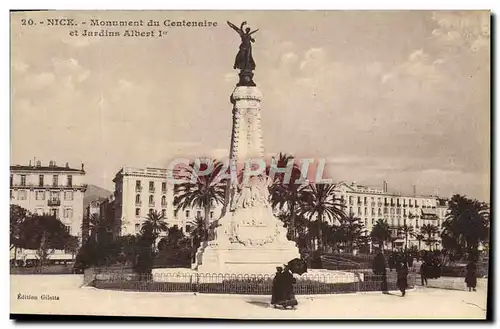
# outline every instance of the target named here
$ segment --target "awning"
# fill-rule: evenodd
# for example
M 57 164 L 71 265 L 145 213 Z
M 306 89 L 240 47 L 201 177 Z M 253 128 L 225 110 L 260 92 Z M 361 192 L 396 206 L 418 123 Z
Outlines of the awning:
M 438 219 L 438 215 L 436 209 L 425 209 L 421 209 L 421 218 L 425 220 L 436 220 Z

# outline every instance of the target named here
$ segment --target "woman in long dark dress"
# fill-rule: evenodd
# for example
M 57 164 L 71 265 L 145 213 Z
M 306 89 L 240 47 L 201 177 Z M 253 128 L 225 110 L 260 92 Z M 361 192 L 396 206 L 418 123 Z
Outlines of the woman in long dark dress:
M 279 288 L 281 291 L 281 293 L 278 293 L 278 300 L 277 304 L 281 306 L 285 309 L 288 307 L 295 307 L 298 303 L 296 299 L 295 300 L 295 295 L 293 291 L 293 286 L 296 282 L 296 280 L 293 276 L 288 267 L 289 266 L 285 266 L 285 267 L 279 278 L 278 283 Z
M 466 268 L 467 270 L 465 280 L 468 290 L 469 291 L 474 290 L 472 291 L 476 291 L 477 279 L 477 275 L 476 271 L 477 269 L 476 265 L 474 261 L 469 262 L 469 263 Z
M 271 305 L 272 305 L 276 308 L 280 301 L 283 300 L 282 293 L 282 287 L 281 289 L 282 283 L 281 276 L 283 271 L 283 267 L 277 267 L 277 271 L 273 280 L 272 286 L 272 290 Z
M 408 270 L 407 265 L 404 261 L 404 263 L 397 263 L 396 267 L 397 275 L 397 286 L 400 290 L 402 294 L 402 297 L 404 297 L 406 293 L 406 290 L 408 286 L 407 278 L 408 274 Z

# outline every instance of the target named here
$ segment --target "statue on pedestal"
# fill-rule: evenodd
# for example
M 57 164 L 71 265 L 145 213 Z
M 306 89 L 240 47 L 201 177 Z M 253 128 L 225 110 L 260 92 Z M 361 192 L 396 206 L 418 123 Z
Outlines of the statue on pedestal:
M 252 54 L 252 44 L 256 40 L 251 36 L 259 29 L 252 31 L 248 27 L 244 29 L 244 26 L 248 23 L 245 21 L 241 24 L 239 28 L 235 25 L 228 21 L 227 20 L 227 24 L 239 34 L 241 39 L 241 44 L 240 44 L 238 53 L 237 53 L 233 67 L 235 69 L 239 69 L 240 71 L 239 75 L 240 79 L 238 86 L 255 86 L 255 84 L 252 79 L 253 79 L 253 71 L 256 67 Z

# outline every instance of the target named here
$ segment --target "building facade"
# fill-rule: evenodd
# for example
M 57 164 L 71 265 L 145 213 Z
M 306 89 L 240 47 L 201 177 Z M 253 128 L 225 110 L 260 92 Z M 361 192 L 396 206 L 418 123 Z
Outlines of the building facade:
M 176 212 L 173 205 L 174 197 L 174 186 L 167 181 L 167 169 L 157 168 L 137 168 L 123 167 L 115 176 L 113 181 L 115 185 L 115 199 L 114 203 L 115 221 L 118 226 L 117 231 L 119 235 L 127 235 L 140 233 L 141 227 L 149 212 L 156 211 L 163 213 L 165 216 L 165 221 L 169 227 L 177 226 L 184 232 L 188 232 L 194 224 L 196 216 L 203 216 L 203 209 L 194 208 Z M 210 213 L 210 218 L 216 220 L 220 215 L 222 206 L 213 209 Z
M 384 182 L 382 189 L 373 188 L 357 184 L 354 182 L 350 184 L 341 183 L 337 188 L 336 197 L 340 198 L 346 213 L 359 218 L 364 225 L 368 234 L 372 229 L 378 220 L 385 220 L 390 226 L 394 244 L 396 248 L 402 248 L 408 239 L 408 247 L 419 244 L 416 236 L 421 230 L 424 225 L 429 224 L 436 226 L 439 231 L 431 236 L 435 241 L 432 247 L 440 248 L 440 237 L 439 237 L 443 222 L 446 216 L 447 204 L 441 199 L 435 196 L 420 196 L 415 193 L 415 187 L 413 195 L 405 195 L 388 192 L 388 182 Z M 405 225 L 410 227 L 415 234 L 410 234 L 406 237 L 401 232 L 400 228 Z M 420 244 L 424 245 L 424 241 Z
M 64 224 L 68 233 L 79 238 L 80 244 L 82 240 L 81 230 L 84 214 L 83 203 L 84 193 L 87 188 L 85 181 L 85 173 L 83 163 L 80 169 L 70 168 L 68 163 L 64 166 L 58 166 L 55 161 L 50 161 L 47 166 L 42 165 L 40 161 L 36 161 L 34 165 L 16 165 L 10 166 L 10 202 L 26 209 L 31 213 L 40 215 L 45 214 L 52 214 Z M 51 258 L 55 259 L 69 256 L 62 251 L 57 251 Z M 21 251 L 20 249 L 19 253 L 29 254 L 27 258 L 35 257 L 28 251 Z

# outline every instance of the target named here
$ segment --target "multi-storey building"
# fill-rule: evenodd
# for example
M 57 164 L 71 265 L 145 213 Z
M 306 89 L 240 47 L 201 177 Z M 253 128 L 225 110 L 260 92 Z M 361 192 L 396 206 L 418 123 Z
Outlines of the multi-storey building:
M 157 168 L 133 168 L 123 167 L 116 175 L 113 181 L 115 184 L 115 221 L 119 227 L 118 234 L 121 235 L 136 234 L 140 232 L 141 226 L 146 219 L 148 213 L 154 211 L 162 212 L 166 217 L 165 222 L 171 227 L 176 225 L 186 233 L 194 223 L 196 216 L 203 216 L 203 210 L 197 208 L 176 212 L 173 205 L 174 196 L 173 187 L 167 180 L 167 169 Z M 215 219 L 220 215 L 221 207 L 213 209 L 210 213 L 210 218 Z
M 55 161 L 50 161 L 48 166 L 43 166 L 40 161 L 36 161 L 33 165 L 16 165 L 10 166 L 10 202 L 20 206 L 35 214 L 49 214 L 53 215 L 63 223 L 70 234 L 78 237 L 81 243 L 81 227 L 84 214 L 83 203 L 84 193 L 88 185 L 84 184 L 85 173 L 83 163 L 80 169 L 70 168 L 67 162 L 65 166 L 57 166 Z M 70 256 L 62 251 L 57 251 L 51 258 L 54 259 L 60 259 Z M 28 259 L 34 257 L 30 251 L 19 251 L 19 253 L 28 255 Z
M 413 235 L 408 234 L 408 237 L 403 237 L 399 228 L 405 225 L 413 228 L 414 233 L 419 231 L 422 226 L 426 224 L 431 224 L 437 226 L 440 231 L 446 212 L 446 204 L 441 200 L 434 196 L 420 196 L 415 193 L 415 187 L 413 195 L 405 195 L 389 192 L 387 183 L 385 181 L 382 189 L 372 188 L 360 185 L 354 182 L 351 184 L 339 184 L 336 195 L 343 203 L 345 212 L 361 219 L 367 231 L 370 232 L 378 220 L 386 220 L 390 227 L 394 238 L 393 244 L 397 247 L 403 247 L 406 238 L 409 246 L 418 244 Z M 433 237 L 439 245 L 439 235 L 437 232 Z

